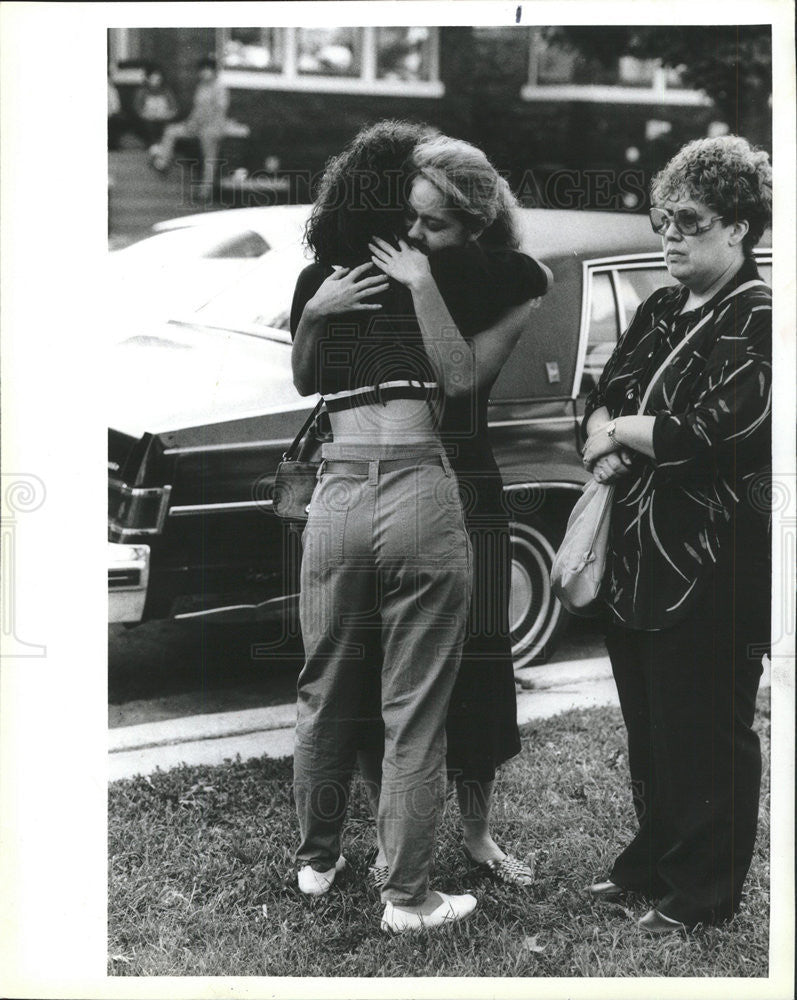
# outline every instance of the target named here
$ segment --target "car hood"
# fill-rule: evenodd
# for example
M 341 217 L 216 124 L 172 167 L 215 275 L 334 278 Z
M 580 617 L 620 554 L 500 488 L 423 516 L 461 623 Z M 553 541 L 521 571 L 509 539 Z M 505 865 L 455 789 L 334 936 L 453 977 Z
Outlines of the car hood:
M 109 427 L 136 438 L 147 432 L 157 434 L 204 425 L 292 410 L 307 409 L 309 401 L 299 396 L 292 384 L 289 344 L 257 336 L 178 323 L 170 323 L 154 332 L 129 337 L 110 347 L 108 408 Z

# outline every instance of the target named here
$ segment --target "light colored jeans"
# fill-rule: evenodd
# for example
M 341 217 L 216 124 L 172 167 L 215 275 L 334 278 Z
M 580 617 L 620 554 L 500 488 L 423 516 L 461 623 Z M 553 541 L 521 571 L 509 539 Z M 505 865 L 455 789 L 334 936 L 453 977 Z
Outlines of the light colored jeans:
M 324 460 L 369 460 L 368 474 L 328 473 L 322 466 L 303 539 L 300 614 L 306 661 L 298 681 L 298 712 L 294 761 L 295 795 L 301 833 L 297 860 L 325 871 L 332 867 L 340 854 L 341 834 L 356 755 L 363 693 L 380 681 L 375 674 L 381 664 L 381 708 L 385 729 L 385 749 L 378 821 L 380 841 L 384 845 L 391 875 L 382 892 L 382 900 L 411 906 L 426 899 L 436 826 L 444 804 L 445 719 L 464 640 L 471 586 L 471 555 L 455 475 L 438 445 L 344 446 L 324 445 Z M 433 457 L 434 461 L 395 471 L 381 471 L 378 460 Z

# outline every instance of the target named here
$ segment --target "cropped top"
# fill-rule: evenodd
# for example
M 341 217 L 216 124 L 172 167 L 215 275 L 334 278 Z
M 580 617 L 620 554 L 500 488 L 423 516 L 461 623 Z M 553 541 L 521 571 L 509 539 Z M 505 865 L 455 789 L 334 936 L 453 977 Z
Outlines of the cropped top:
M 314 387 L 323 397 L 330 412 L 396 399 L 433 399 L 439 390 L 434 372 L 425 349 L 409 289 L 390 279 L 388 290 L 367 300 L 382 305 L 378 313 L 351 312 L 330 317 L 317 345 Z M 548 287 L 545 272 L 533 258 L 514 250 L 481 247 L 475 242 L 463 247 L 449 248 L 429 255 L 432 276 L 463 338 L 490 327 L 507 308 L 543 294 Z M 316 263 L 304 268 L 297 281 L 291 312 L 291 333 L 294 337 L 305 306 L 332 271 L 331 267 Z

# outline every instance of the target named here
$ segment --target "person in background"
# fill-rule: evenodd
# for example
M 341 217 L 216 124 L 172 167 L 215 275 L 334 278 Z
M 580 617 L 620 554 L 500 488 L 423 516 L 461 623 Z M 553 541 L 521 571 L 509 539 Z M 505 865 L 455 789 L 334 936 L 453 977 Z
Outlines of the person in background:
M 190 114 L 184 121 L 166 125 L 161 142 L 150 149 L 150 163 L 157 171 L 164 172 L 169 169 L 173 158 L 175 142 L 183 138 L 195 138 L 199 141 L 202 157 L 202 183 L 198 193 L 205 201 L 211 197 L 220 146 L 228 128 L 227 113 L 229 102 L 228 93 L 218 79 L 216 60 L 212 56 L 198 60 L 197 67 L 199 77 Z
M 133 98 L 133 109 L 138 119 L 138 125 L 149 148 L 150 155 L 154 155 L 153 147 L 161 140 L 166 125 L 178 115 L 178 106 L 174 94 L 166 84 L 160 66 L 150 65 L 147 69 L 144 83 L 136 91 Z
M 759 277 L 752 251 L 771 219 L 772 178 L 768 155 L 735 135 L 693 141 L 680 150 L 653 180 L 650 216 L 654 231 L 661 235 L 666 267 L 679 284 L 659 289 L 641 304 L 586 402 L 584 464 L 598 481 L 615 483 L 604 597 L 611 613 L 606 640 L 628 736 L 628 755 L 638 832 L 616 859 L 607 879 L 589 887 L 595 900 L 617 900 L 630 890 L 657 902 L 638 923 L 651 934 L 685 930 L 730 918 L 738 908 L 756 837 L 761 769 L 760 741 L 753 727 L 758 686 L 770 634 L 770 533 L 768 497 L 771 471 L 771 290 Z

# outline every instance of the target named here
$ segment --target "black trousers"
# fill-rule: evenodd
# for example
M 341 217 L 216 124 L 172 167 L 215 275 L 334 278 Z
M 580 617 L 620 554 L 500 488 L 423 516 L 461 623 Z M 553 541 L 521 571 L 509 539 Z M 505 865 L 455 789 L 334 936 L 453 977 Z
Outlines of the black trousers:
M 606 639 L 628 737 L 628 752 L 634 805 L 639 826 L 636 836 L 616 860 L 609 878 L 617 884 L 659 901 L 657 907 L 663 914 L 691 926 L 699 922 L 712 923 L 730 917 L 739 907 L 742 886 L 752 859 L 757 825 L 761 769 L 760 744 L 753 727 L 756 697 L 762 669 L 761 656 L 769 641 L 768 601 L 759 598 L 741 604 L 717 585 L 710 587 L 693 615 L 678 625 L 652 633 L 609 626 Z

